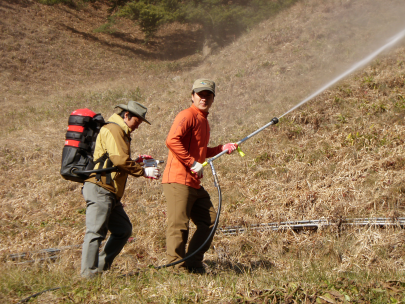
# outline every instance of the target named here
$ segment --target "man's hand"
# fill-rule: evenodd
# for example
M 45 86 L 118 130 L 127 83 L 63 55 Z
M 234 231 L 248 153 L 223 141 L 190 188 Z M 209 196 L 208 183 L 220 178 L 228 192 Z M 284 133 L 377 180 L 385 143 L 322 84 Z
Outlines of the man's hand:
M 198 180 L 203 178 L 203 172 L 204 168 L 202 168 L 200 172 L 197 174 L 197 178 Z
M 228 150 L 227 154 L 230 154 L 238 148 L 238 144 L 236 143 L 228 143 L 224 145 L 223 144 L 222 151 Z
M 194 161 L 194 162 L 191 168 L 190 169 L 193 174 L 197 174 L 197 178 L 200 179 L 203 177 L 203 165 L 201 163 Z
M 149 155 L 139 155 L 137 159 L 134 161 L 138 163 L 143 163 L 145 159 L 146 160 L 149 159 L 153 159 L 153 157 Z
M 148 167 L 144 168 L 144 177 L 154 179 L 159 179 L 161 175 L 159 169 L 155 167 Z

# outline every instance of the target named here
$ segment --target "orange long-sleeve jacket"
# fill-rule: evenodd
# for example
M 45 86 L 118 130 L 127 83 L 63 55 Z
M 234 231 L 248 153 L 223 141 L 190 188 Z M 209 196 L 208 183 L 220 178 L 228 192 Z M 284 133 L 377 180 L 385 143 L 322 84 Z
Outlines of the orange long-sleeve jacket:
M 169 149 L 167 164 L 163 176 L 162 183 L 177 183 L 186 185 L 198 189 L 200 188 L 200 181 L 197 177 L 197 174 L 192 174 L 190 169 L 195 161 L 203 163 L 207 157 L 213 157 L 222 151 L 222 145 L 213 148 L 207 147 L 210 135 L 210 127 L 207 119 L 208 113 L 200 111 L 193 103 L 190 108 L 182 111 L 177 115 L 171 128 L 166 140 L 166 145 Z

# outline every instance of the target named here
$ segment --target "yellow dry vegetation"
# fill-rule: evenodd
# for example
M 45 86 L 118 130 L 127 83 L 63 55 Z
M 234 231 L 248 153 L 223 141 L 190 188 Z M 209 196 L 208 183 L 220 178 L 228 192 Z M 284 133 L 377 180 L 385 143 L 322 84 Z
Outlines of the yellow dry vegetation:
M 166 160 L 165 138 L 175 115 L 190 104 L 190 89 L 194 79 L 206 76 L 217 81 L 218 91 L 210 116 L 212 145 L 239 140 L 284 113 L 320 87 L 383 44 L 403 27 L 404 7 L 400 0 L 388 0 L 382 3 L 370 0 L 303 0 L 206 57 L 201 52 L 200 29 L 179 25 L 162 29 L 148 45 L 142 44 L 138 31 L 122 20 L 115 36 L 91 32 L 106 19 L 98 8 L 90 5 L 82 12 L 64 6 L 46 7 L 29 0 L 0 2 L 4 22 L 0 23 L 1 71 L 0 101 L 2 106 L 0 125 L 0 248 L 1 262 L 0 297 L 1 303 L 11 303 L 45 289 L 56 287 L 63 288 L 40 295 L 32 301 L 38 303 L 381 303 L 404 301 L 405 233 L 401 228 L 358 227 L 343 229 L 336 224 L 347 218 L 401 218 L 405 211 L 405 42 L 381 55 L 368 65 L 285 117 L 241 146 L 246 156 L 226 155 L 214 162 L 224 198 L 219 227 L 239 226 L 297 220 L 327 219 L 334 225 L 313 231 L 248 231 L 237 236 L 217 234 L 205 258 L 209 274 L 201 276 L 147 268 L 165 263 L 165 200 L 160 182 L 141 178 L 129 178 L 123 202 L 134 226 L 134 234 L 111 270 L 97 280 L 84 282 L 79 276 L 81 247 L 85 227 L 85 208 L 80 184 L 63 180 L 58 173 L 68 116 L 74 109 L 87 107 L 108 118 L 116 104 L 136 98 L 148 107 L 151 126 L 142 125 L 133 137 L 133 154 L 151 154 L 157 159 Z M 205 170 L 203 184 L 216 203 L 218 198 L 208 166 Z M 26 262 L 50 256 L 40 250 L 60 247 L 57 260 Z M 30 252 L 18 261 L 10 259 L 10 254 Z M 177 57 L 169 47 L 185 51 Z M 118 277 L 131 271 L 138 272 L 132 277 Z M 169 37 L 177 39 L 174 47 Z

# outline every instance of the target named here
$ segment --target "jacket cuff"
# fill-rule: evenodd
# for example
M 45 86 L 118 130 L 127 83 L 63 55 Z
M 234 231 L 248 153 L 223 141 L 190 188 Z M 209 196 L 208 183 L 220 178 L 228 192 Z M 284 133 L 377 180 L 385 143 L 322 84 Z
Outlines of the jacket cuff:
M 190 169 L 192 167 L 194 162 L 195 162 L 195 160 L 192 156 L 191 159 L 187 164 L 187 165 Z

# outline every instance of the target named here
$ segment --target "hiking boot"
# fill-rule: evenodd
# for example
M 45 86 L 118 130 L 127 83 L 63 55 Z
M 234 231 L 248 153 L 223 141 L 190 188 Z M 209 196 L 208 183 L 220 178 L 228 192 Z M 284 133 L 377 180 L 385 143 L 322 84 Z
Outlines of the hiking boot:
M 96 278 L 101 277 L 102 273 L 103 272 L 97 272 L 95 273 L 91 272 L 84 272 L 86 273 L 81 273 L 81 277 L 84 279 L 91 280 Z

